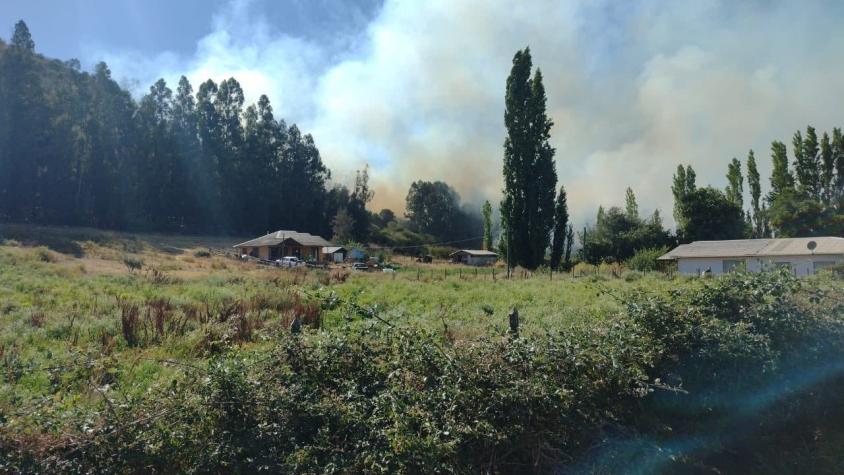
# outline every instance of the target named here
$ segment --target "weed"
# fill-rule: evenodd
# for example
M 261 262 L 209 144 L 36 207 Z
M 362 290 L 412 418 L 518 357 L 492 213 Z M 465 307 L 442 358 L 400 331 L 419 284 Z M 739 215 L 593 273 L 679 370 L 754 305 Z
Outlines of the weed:
M 32 327 L 37 328 L 42 328 L 46 321 L 46 315 L 43 310 L 37 309 L 32 311 L 30 315 L 29 322 Z
M 122 300 L 118 300 L 117 304 L 121 314 L 121 328 L 123 336 L 128 346 L 133 347 L 139 345 L 140 313 L 139 306 L 135 303 Z
M 135 256 L 128 255 L 124 255 L 122 259 L 123 263 L 130 272 L 133 272 L 142 269 L 144 265 L 144 261 L 140 258 Z

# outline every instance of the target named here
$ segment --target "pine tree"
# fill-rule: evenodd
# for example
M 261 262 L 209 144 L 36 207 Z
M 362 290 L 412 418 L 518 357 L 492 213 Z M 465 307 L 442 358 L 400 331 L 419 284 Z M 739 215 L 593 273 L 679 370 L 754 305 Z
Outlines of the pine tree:
M 554 225 L 550 265 L 552 269 L 559 269 L 564 255 L 565 245 L 565 238 L 569 217 L 567 203 L 567 196 L 565 188 L 561 185 L 557 198 L 555 206 Z
M 760 174 L 759 174 L 753 150 L 749 150 L 746 164 L 747 170 L 747 178 L 751 199 L 752 220 L 754 232 L 754 237 L 762 237 L 762 227 L 760 210 L 761 188 Z
M 504 197 L 501 204 L 502 220 L 508 238 L 509 262 L 534 269 L 543 262 L 553 224 L 554 200 L 556 181 L 554 151 L 549 142 L 552 123 L 546 113 L 546 98 L 540 70 L 531 78 L 532 62 L 529 49 L 515 53 L 513 66 L 507 80 L 505 102 L 505 124 L 507 131 L 504 147 Z
M 632 221 L 639 221 L 639 211 L 638 206 L 635 195 L 631 187 L 626 188 L 625 207 L 625 211 L 628 218 Z
M 27 25 L 23 20 L 19 20 L 15 25 L 13 34 L 11 40 L 11 46 L 19 50 L 30 52 L 34 52 L 35 45 Z
M 726 189 L 726 195 L 729 200 L 741 208 L 743 208 L 743 179 L 740 162 L 735 158 L 733 158 L 728 167 L 728 172 L 726 176 L 728 181 L 728 185 Z
M 484 202 L 482 207 L 483 227 L 483 250 L 493 250 L 492 228 L 492 206 L 488 200 Z

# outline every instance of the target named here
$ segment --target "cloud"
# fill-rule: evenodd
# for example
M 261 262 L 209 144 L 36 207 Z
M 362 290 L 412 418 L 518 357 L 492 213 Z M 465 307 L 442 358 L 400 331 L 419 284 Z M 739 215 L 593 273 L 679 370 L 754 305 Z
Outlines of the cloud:
M 763 176 L 767 176 L 769 143 L 775 139 L 788 141 L 793 131 L 810 123 L 823 130 L 839 125 L 844 96 L 837 94 L 844 71 L 844 63 L 836 60 L 844 44 L 839 22 L 844 8 L 839 2 L 802 2 L 705 0 L 693 3 L 643 0 L 636 2 L 588 1 L 506 2 L 502 0 L 427 1 L 387 0 L 373 17 L 355 32 L 315 34 L 293 35 L 275 30 L 256 2 L 234 1 L 216 15 L 210 33 L 199 41 L 194 55 L 185 59 L 168 52 L 148 59 L 117 51 L 106 56 L 115 74 L 151 83 L 158 75 L 173 80 L 185 72 L 195 85 L 207 78 L 237 77 L 252 101 L 263 92 L 271 98 L 277 114 L 313 133 L 324 159 L 339 181 L 349 181 L 355 169 L 369 162 L 376 191 L 375 205 L 402 209 L 407 188 L 414 179 L 440 179 L 452 184 L 469 202 L 500 199 L 505 81 L 514 51 L 530 44 L 535 64 L 544 70 L 559 179 L 569 190 L 569 203 L 577 226 L 593 218 L 597 206 L 620 204 L 627 185 L 636 190 L 642 210 L 660 209 L 670 222 L 670 177 L 679 162 L 693 164 L 701 182 L 723 187 L 727 161 L 755 148 Z

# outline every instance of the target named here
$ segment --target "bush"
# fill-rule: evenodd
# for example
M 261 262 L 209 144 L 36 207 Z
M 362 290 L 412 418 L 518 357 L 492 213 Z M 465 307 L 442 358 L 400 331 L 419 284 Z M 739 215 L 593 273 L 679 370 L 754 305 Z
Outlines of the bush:
M 196 250 L 193 254 L 195 257 L 202 258 L 210 258 L 212 253 L 208 250 L 202 249 L 198 249 L 200 250 Z
M 597 274 L 598 270 L 597 266 L 584 262 L 579 262 L 575 264 L 572 270 L 572 274 L 576 276 L 584 276 Z
M 654 271 L 658 270 L 658 263 L 657 259 L 669 251 L 670 250 L 666 247 L 642 249 L 636 251 L 635 254 L 626 261 L 626 266 L 630 269 L 643 272 Z
M 134 256 L 124 255 L 122 261 L 129 271 L 132 272 L 139 270 L 143 268 L 144 262 L 141 258 Z
M 61 411 L 38 413 L 45 427 L 58 427 L 58 419 L 72 417 L 76 431 L 57 438 L 50 433 L 30 435 L 0 426 L 0 468 L 13 472 L 134 472 L 139 466 L 150 472 L 387 473 L 542 473 L 568 471 L 615 473 L 642 466 L 669 473 L 745 473 L 780 467 L 835 473 L 841 463 L 840 449 L 828 458 L 803 456 L 805 448 L 841 441 L 844 338 L 844 296 L 782 272 L 755 274 L 736 273 L 717 279 L 695 281 L 664 294 L 639 290 L 620 298 L 626 305 L 619 315 L 603 317 L 599 325 L 576 325 L 566 330 L 522 338 L 494 336 L 449 345 L 440 334 L 377 324 L 346 327 L 342 332 L 307 332 L 296 336 L 282 333 L 269 354 L 217 348 L 207 365 L 187 368 L 183 379 L 95 413 Z M 217 320 L 234 327 L 244 341 L 252 340 L 255 321 L 244 321 L 245 302 L 233 302 Z M 123 304 L 123 333 L 127 343 L 138 335 L 137 310 Z M 252 310 L 282 306 L 262 297 L 248 304 Z M 300 304 L 292 310 L 301 316 L 318 315 L 318 308 Z
M 33 252 L 39 261 L 49 263 L 54 263 L 58 260 L 56 255 L 46 247 L 40 246 L 35 248 L 34 248 Z

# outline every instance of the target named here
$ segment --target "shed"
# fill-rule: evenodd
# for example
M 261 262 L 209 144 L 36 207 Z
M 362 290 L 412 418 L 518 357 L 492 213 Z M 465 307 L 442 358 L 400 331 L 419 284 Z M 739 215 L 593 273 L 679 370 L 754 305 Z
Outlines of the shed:
M 452 261 L 452 262 L 465 264 L 475 266 L 479 266 L 494 265 L 498 258 L 497 253 L 487 250 L 459 250 L 449 255 Z
M 800 238 L 754 239 L 709 241 L 698 241 L 681 245 L 657 259 L 663 261 L 676 261 L 679 272 L 684 275 L 700 275 L 707 272 L 716 275 L 722 274 L 742 269 L 752 272 L 778 267 L 787 267 L 797 276 L 812 275 L 824 268 L 844 262 L 844 237 L 806 237 Z
M 344 248 L 339 246 L 321 247 L 321 252 L 324 257 L 324 261 L 337 263 L 345 261 L 345 256 L 348 251 Z

